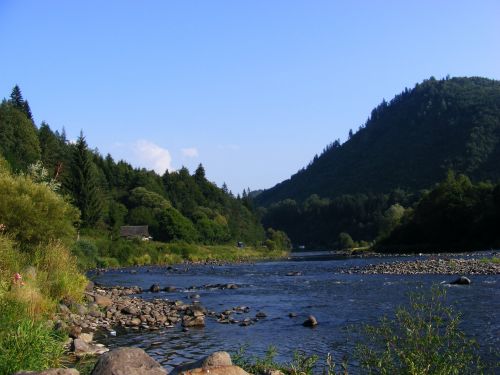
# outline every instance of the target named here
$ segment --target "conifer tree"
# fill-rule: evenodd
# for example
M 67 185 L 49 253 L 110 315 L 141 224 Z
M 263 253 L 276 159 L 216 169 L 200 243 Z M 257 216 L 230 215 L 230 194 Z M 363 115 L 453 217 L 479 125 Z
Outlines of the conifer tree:
M 10 97 L 10 103 L 15 107 L 23 111 L 24 111 L 24 100 L 20 89 L 18 85 L 15 85 L 13 89 L 12 90 Z
M 83 226 L 90 226 L 94 224 L 100 219 L 102 211 L 102 204 L 101 193 L 98 186 L 95 169 L 85 138 L 82 131 L 73 149 L 71 170 L 69 172 L 67 186 L 73 197 L 75 205 L 80 209 L 82 222 Z

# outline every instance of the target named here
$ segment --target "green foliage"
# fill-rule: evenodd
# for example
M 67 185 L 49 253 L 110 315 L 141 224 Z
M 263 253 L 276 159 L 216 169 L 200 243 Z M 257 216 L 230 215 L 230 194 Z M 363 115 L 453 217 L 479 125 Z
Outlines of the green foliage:
M 73 146 L 71 169 L 66 182 L 67 189 L 71 193 L 74 202 L 81 212 L 81 218 L 83 226 L 91 226 L 97 223 L 101 216 L 102 208 L 102 202 L 101 193 L 98 186 L 97 179 L 97 172 L 91 158 L 86 141 L 82 133 L 81 133 L 74 147 Z
M 338 238 L 339 245 L 341 249 L 349 249 L 354 247 L 355 246 L 354 242 L 349 234 L 344 232 L 341 232 L 339 235 L 339 240 Z
M 318 355 L 308 355 L 302 351 L 294 351 L 292 362 L 286 363 L 282 363 L 276 362 L 275 358 L 277 354 L 277 348 L 270 345 L 263 357 L 254 356 L 248 358 L 245 353 L 247 347 L 243 346 L 236 352 L 231 355 L 234 364 L 242 368 L 247 372 L 258 375 L 265 375 L 277 370 L 288 375 L 312 375 L 318 372 Z M 347 364 L 343 363 L 340 368 L 334 363 L 332 355 L 328 354 L 326 360 L 325 366 L 322 370 L 322 374 L 327 375 L 338 375 L 342 374 L 347 375 Z M 337 367 L 339 370 L 337 373 Z
M 364 330 L 367 344 L 359 345 L 357 352 L 361 365 L 371 374 L 410 374 L 414 375 L 429 374 L 479 374 L 484 372 L 477 351 L 477 346 L 473 340 L 468 339 L 459 327 L 460 317 L 451 307 L 445 305 L 445 291 L 435 287 L 430 295 L 418 294 L 411 295 L 409 307 L 402 307 L 397 310 L 394 320 L 384 319 L 378 325 L 372 326 L 367 325 Z
M 36 183 L 26 176 L 12 176 L 4 173 L 0 177 L 0 190 L 2 197 L 0 201 L 0 222 L 6 226 L 5 232 L 11 236 L 25 249 L 43 243 L 47 243 L 54 239 L 73 239 L 76 233 L 72 224 L 78 220 L 78 211 L 60 196 L 43 184 Z
M 497 181 L 500 177 L 499 165 L 500 159 L 500 81 L 473 77 L 437 80 L 429 79 L 410 90 L 406 89 L 388 103 L 384 101 L 373 110 L 365 125 L 345 143 L 334 142 L 306 168 L 301 170 L 289 179 L 260 194 L 255 198 L 258 204 L 266 206 L 276 202 L 291 199 L 302 202 L 314 193 L 330 199 L 343 194 L 372 193 L 385 193 L 397 188 L 413 191 L 427 188 L 442 179 L 448 169 L 467 174 L 474 180 L 488 180 Z
M 270 250 L 282 250 L 287 251 L 291 250 L 291 243 L 288 237 L 285 232 L 268 228 L 266 232 L 267 238 L 265 242 L 265 246 Z
M 61 355 L 64 351 L 63 346 L 64 338 L 57 334 L 52 329 L 48 328 L 46 323 L 36 322 L 29 319 L 21 319 L 14 323 L 8 322 L 14 325 L 6 330 L 0 330 L 0 374 L 12 374 L 21 370 L 34 370 L 38 371 L 59 366 Z M 2 311 L 1 320 L 4 320 L 4 315 L 5 311 Z
M 37 130 L 33 123 L 23 112 L 7 102 L 0 103 L 0 153 L 10 164 L 14 170 L 24 169 L 29 165 L 40 159 L 40 148 L 37 135 Z
M 500 219 L 500 207 L 496 204 L 497 195 L 500 190 L 499 186 L 486 183 L 473 184 L 465 175 L 456 175 L 450 171 L 446 179 L 429 192 L 419 201 L 414 210 L 404 217 L 401 224 L 395 228 L 387 238 L 381 240 L 377 247 L 383 251 L 402 250 L 409 251 L 414 250 L 419 252 L 441 250 L 453 251 L 479 249 L 500 246 L 500 234 L 497 226 Z
M 89 149 L 82 133 L 75 145 L 68 142 L 64 129 L 60 132 L 51 130 L 47 123 L 42 122 L 38 131 L 25 112 L 29 107 L 19 88 L 15 86 L 11 99 L 0 104 L 0 153 L 15 171 L 20 170 L 38 181 L 56 186 L 59 182 L 63 183 L 62 193 L 68 194 L 81 212 L 81 229 L 105 228 L 115 237 L 122 225 L 149 225 L 150 232 L 155 239 L 165 241 L 181 241 L 216 244 L 240 241 L 255 245 L 262 243 L 265 238 L 264 230 L 248 199 L 238 200 L 226 190 L 219 188 L 207 179 L 201 163 L 191 176 L 187 167 L 161 176 L 145 169 L 135 169 L 124 161 L 115 162 L 110 155 L 103 157 L 95 150 Z M 29 165 L 36 166 L 36 171 L 26 171 Z M 103 255 L 104 259 L 117 257 Z M 34 164 L 41 159 L 42 163 Z
M 295 245 L 305 245 L 309 248 L 314 247 L 323 247 L 343 248 L 345 244 L 339 243 L 339 237 L 342 232 L 348 233 L 356 242 L 363 243 L 371 242 L 383 233 L 388 231 L 401 220 L 399 216 L 402 211 L 407 212 L 404 208 L 410 206 L 417 199 L 417 195 L 397 189 L 387 194 L 366 194 L 344 195 L 331 199 L 321 198 L 317 195 L 312 195 L 302 203 L 289 199 L 277 203 L 261 211 L 263 215 L 262 221 L 265 226 L 279 229 L 287 233 Z

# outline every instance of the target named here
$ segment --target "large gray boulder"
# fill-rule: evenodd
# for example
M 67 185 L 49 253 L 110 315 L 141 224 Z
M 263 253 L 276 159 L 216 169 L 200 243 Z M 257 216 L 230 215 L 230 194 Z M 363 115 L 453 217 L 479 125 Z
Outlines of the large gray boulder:
M 166 375 L 167 372 L 161 365 L 139 348 L 127 348 L 126 347 L 116 349 L 102 355 L 99 359 L 91 374 L 92 375 Z

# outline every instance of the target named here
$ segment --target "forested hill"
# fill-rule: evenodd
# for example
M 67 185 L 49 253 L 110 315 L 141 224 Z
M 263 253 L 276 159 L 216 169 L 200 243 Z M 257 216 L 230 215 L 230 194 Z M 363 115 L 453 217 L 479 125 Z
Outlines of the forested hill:
M 488 180 L 497 181 L 500 177 L 500 81 L 476 77 L 437 80 L 433 78 L 416 85 L 412 90 L 406 89 L 388 103 L 384 101 L 372 111 L 366 123 L 342 145 L 337 141 L 330 144 L 320 156 L 316 156 L 307 168 L 301 170 L 289 179 L 263 192 L 256 197 L 256 204 L 265 206 L 289 198 L 302 202 L 314 193 L 327 199 L 344 194 L 365 193 L 385 193 L 397 189 L 413 191 L 430 187 L 444 178 L 448 169 L 463 173 L 475 180 Z
M 235 243 L 239 240 L 249 244 L 261 244 L 266 238 L 265 232 L 248 200 L 233 195 L 225 185 L 220 188 L 206 178 L 204 169 L 201 163 L 193 174 L 184 168 L 159 175 L 153 171 L 133 167 L 125 161 L 115 161 L 110 155 L 104 156 L 88 146 L 82 133 L 75 144 L 68 141 L 64 131 L 53 131 L 47 123 L 42 122 L 39 127 L 34 124 L 28 101 L 23 98 L 17 85 L 13 90 L 9 99 L 0 103 L 0 161 L 5 159 L 14 174 L 29 174 L 38 182 L 54 184 L 59 192 L 68 197 L 81 212 L 79 228 L 111 232 L 115 237 L 122 225 L 148 225 L 150 233 L 156 241 L 180 241 L 212 244 Z

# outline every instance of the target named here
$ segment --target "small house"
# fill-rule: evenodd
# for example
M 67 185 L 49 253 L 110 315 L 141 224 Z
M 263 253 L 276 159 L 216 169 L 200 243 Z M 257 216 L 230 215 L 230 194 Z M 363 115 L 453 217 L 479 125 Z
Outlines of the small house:
M 144 240 L 142 241 L 147 241 L 153 238 L 149 235 L 148 225 L 144 225 L 142 226 L 122 226 L 120 229 L 120 237 L 126 238 L 129 239 L 138 238 Z

